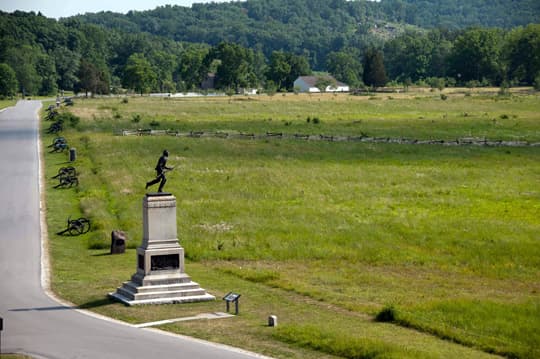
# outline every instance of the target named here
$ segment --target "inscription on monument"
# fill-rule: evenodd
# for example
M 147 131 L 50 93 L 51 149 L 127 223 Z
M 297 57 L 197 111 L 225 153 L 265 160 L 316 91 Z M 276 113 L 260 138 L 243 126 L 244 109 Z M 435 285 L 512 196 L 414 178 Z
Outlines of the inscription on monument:
M 179 268 L 179 254 L 171 254 L 169 255 L 160 255 L 151 257 L 151 271 L 166 270 L 173 270 Z

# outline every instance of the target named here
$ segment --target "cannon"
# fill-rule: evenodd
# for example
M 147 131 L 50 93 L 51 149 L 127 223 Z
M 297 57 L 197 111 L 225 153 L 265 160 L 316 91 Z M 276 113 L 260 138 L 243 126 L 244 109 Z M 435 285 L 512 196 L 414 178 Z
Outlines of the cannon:
M 83 234 L 89 232 L 90 228 L 90 220 L 83 217 L 77 219 L 71 220 L 71 216 L 67 220 L 67 228 L 59 232 L 57 232 L 58 235 L 62 235 L 68 232 L 71 236 L 75 236 Z

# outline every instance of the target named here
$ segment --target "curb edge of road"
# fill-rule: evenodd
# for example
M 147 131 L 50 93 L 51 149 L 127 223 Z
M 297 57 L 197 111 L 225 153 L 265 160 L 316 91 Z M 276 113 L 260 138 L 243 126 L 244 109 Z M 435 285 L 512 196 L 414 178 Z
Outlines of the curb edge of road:
M 39 112 L 43 106 L 40 100 L 40 105 L 36 111 L 35 115 L 38 119 L 37 138 L 38 173 L 39 183 L 39 205 L 40 229 L 41 261 L 41 285 L 44 292 L 47 296 L 62 305 L 71 308 L 80 313 L 102 320 L 127 326 L 134 327 L 134 325 L 118 320 L 85 310 L 78 309 L 76 305 L 58 296 L 51 290 L 50 283 L 51 272 L 50 267 L 48 228 L 46 218 L 45 184 L 44 173 L 44 162 L 42 142 L 40 127 L 41 121 L 39 117 Z
M 60 304 L 70 308 L 82 314 L 101 320 L 134 328 L 138 326 L 86 310 L 78 309 L 76 305 L 56 295 L 50 288 L 50 279 L 51 273 L 50 268 L 48 228 L 46 220 L 45 190 L 44 169 L 44 160 L 42 148 L 42 141 L 40 127 L 41 119 L 40 121 L 39 112 L 43 106 L 40 100 L 40 105 L 36 111 L 36 116 L 38 120 L 38 127 L 36 130 L 37 143 L 38 171 L 39 208 L 40 224 L 41 264 L 41 285 L 44 292 L 47 296 Z M 251 356 L 261 359 L 272 359 L 274 358 L 253 352 L 224 344 L 211 342 L 206 340 L 169 332 L 155 328 L 139 328 L 137 329 L 148 331 L 155 332 L 160 334 L 189 340 L 221 349 Z

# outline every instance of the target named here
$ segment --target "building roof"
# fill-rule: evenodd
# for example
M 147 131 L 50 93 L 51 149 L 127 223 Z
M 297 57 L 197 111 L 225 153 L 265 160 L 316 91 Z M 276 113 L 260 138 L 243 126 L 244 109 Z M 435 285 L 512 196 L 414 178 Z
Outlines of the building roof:
M 348 86 L 347 84 L 341 82 L 336 80 L 334 77 L 328 75 L 326 76 L 301 76 L 297 78 L 297 80 L 301 80 L 311 87 L 316 87 L 316 82 L 317 84 L 318 79 L 322 78 L 325 79 L 329 79 L 335 82 L 335 85 L 339 87 Z

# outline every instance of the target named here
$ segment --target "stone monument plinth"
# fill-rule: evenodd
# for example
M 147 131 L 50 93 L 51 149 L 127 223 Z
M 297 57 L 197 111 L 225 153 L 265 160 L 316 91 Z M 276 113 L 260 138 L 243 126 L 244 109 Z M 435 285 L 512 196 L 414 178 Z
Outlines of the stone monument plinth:
M 215 297 L 209 294 L 190 278 L 184 271 L 184 249 L 178 244 L 176 220 L 176 197 L 169 193 L 148 193 L 143 199 L 143 237 L 141 246 L 137 250 L 137 270 L 130 281 L 126 282 L 113 293 L 108 294 L 113 298 L 129 305 L 146 304 L 163 304 L 215 300 Z

